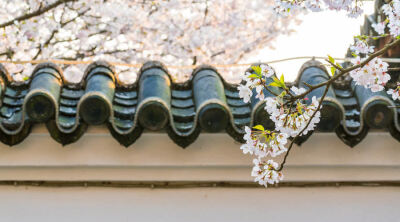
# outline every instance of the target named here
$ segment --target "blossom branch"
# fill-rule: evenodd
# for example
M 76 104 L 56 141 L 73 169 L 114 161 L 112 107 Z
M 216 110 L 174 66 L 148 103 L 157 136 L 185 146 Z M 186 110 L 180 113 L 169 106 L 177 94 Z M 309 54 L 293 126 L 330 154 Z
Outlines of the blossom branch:
M 3 28 L 12 25 L 16 22 L 18 22 L 29 19 L 34 17 L 39 16 L 52 9 L 62 4 L 69 2 L 78 1 L 76 0 L 58 0 L 58 1 L 43 7 L 39 7 L 38 10 L 34 11 L 34 12 L 23 15 L 22 15 L 4 23 L 0 24 L 0 28 Z
M 327 94 L 328 91 L 331 84 L 331 82 L 327 83 L 326 87 L 322 96 L 320 99 L 320 102 L 317 108 L 313 113 L 306 125 L 292 140 L 290 144 L 282 162 L 280 166 L 277 170 L 278 171 L 282 171 L 283 168 L 286 162 L 288 156 L 294 144 L 294 143 L 299 136 L 300 135 L 307 129 L 315 116 L 320 110 L 322 107 L 322 103 Z
M 348 73 L 359 68 L 361 68 L 367 64 L 373 59 L 377 57 L 386 53 L 389 49 L 393 48 L 398 45 L 400 45 L 400 39 L 396 39 L 396 40 L 386 45 L 381 49 L 375 52 L 370 55 L 362 62 L 360 64 L 354 65 L 348 68 L 344 69 L 338 74 L 334 76 L 325 82 L 320 83 L 316 85 L 308 85 L 309 89 L 303 93 L 290 98 L 293 100 L 295 100 L 303 98 L 307 95 L 314 90 L 329 84 Z

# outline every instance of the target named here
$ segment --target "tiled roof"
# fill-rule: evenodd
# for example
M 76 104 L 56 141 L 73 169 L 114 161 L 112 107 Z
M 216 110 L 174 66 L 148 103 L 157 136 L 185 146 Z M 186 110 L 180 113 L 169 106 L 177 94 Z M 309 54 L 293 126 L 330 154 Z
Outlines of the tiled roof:
M 242 142 L 244 125 L 262 124 L 267 127 L 271 127 L 272 122 L 268 119 L 262 103 L 253 97 L 248 105 L 240 99 L 235 85 L 225 82 L 214 67 L 200 66 L 194 71 L 190 80 L 181 84 L 173 83 L 165 67 L 160 62 L 149 62 L 144 64 L 135 83 L 130 85 L 124 85 L 116 78 L 112 67 L 105 62 L 95 62 L 87 67 L 82 81 L 78 85 L 65 82 L 61 69 L 54 64 L 46 63 L 37 65 L 30 79 L 25 82 L 13 82 L 4 67 L 0 65 L 1 106 L 0 111 L 0 140 L 4 143 L 10 145 L 18 144 L 28 136 L 33 125 L 37 123 L 45 123 L 51 137 L 58 142 L 65 145 L 77 141 L 85 132 L 88 126 L 106 124 L 112 136 L 124 146 L 129 146 L 137 140 L 144 130 L 155 131 L 165 131 L 172 140 L 181 147 L 185 147 L 194 142 L 201 132 L 220 132 L 224 131 L 236 140 Z M 329 92 L 323 107 L 321 120 L 316 131 L 335 132 L 342 141 L 351 146 L 358 144 L 367 134 L 370 128 L 388 130 L 395 139 L 400 140 L 399 110 L 388 107 L 398 105 L 383 92 L 373 93 L 362 86 L 357 86 L 346 80 L 336 82 Z M 329 78 L 327 72 L 315 61 L 308 61 L 300 70 L 297 81 L 293 84 L 302 86 L 303 82 L 316 84 Z M 323 88 L 311 92 L 318 97 L 322 96 Z M 308 137 L 302 137 L 296 143 L 301 143 Z

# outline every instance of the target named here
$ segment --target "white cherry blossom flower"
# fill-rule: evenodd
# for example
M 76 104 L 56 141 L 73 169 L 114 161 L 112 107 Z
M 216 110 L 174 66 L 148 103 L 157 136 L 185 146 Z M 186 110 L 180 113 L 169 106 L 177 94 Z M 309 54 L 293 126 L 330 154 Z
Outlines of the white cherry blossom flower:
M 296 95 L 300 95 L 306 92 L 306 89 L 302 88 L 298 88 L 295 86 L 293 86 L 289 89 Z
M 374 48 L 374 46 L 368 46 L 367 43 L 358 39 L 357 39 L 355 43 L 355 44 L 350 47 L 350 50 L 354 51 L 357 54 L 361 54 L 359 53 L 365 54 L 372 53 Z
M 393 100 L 395 100 L 400 99 L 400 83 L 397 83 L 397 87 L 394 89 L 390 89 L 386 92 L 390 95 L 391 95 Z
M 264 76 L 268 78 L 268 77 L 272 77 L 275 73 L 272 67 L 268 65 L 262 64 L 261 66 L 260 64 L 261 72 Z
M 248 103 L 249 102 L 251 97 L 253 94 L 252 90 L 247 86 L 245 85 L 240 85 L 236 88 L 239 90 L 239 97 L 242 98 L 245 103 Z
M 384 85 L 390 80 L 391 76 L 387 73 L 388 69 L 388 63 L 384 62 L 379 58 L 374 58 L 368 63 L 364 66 L 360 68 L 353 70 L 348 74 L 353 78 L 357 85 L 362 85 L 367 88 L 370 88 L 374 92 L 380 91 L 384 89 Z M 357 65 L 361 63 L 361 62 L 365 60 L 358 57 L 350 61 L 354 64 L 352 65 Z
M 245 144 L 241 145 L 240 149 L 242 150 L 244 154 L 248 154 L 248 153 L 252 155 L 253 155 L 254 151 L 255 151 L 254 146 L 253 146 L 249 144 Z
M 257 182 L 261 185 L 267 187 L 268 184 L 272 184 L 279 183 L 279 181 L 283 179 L 283 177 L 282 173 L 277 171 L 279 166 L 277 163 L 272 160 L 265 161 L 261 159 L 254 159 L 253 161 L 254 167 L 253 167 L 251 175 L 255 178 L 255 182 Z
M 375 23 L 371 25 L 378 34 L 380 35 L 384 34 L 385 24 L 384 22 L 379 22 L 381 23 Z
M 313 95 L 311 104 L 307 105 L 301 101 L 297 101 L 296 106 L 290 111 L 287 107 L 282 114 L 281 107 L 282 105 L 277 102 L 276 98 L 268 99 L 269 105 L 266 105 L 265 109 L 269 114 L 271 119 L 275 124 L 276 130 L 286 134 L 293 137 L 303 131 L 302 135 L 306 135 L 310 131 L 314 130 L 317 124 L 320 120 L 320 112 L 316 111 L 319 105 L 319 103 L 315 96 Z M 312 120 L 311 117 L 314 113 L 316 112 Z M 307 126 L 308 121 L 311 123 Z

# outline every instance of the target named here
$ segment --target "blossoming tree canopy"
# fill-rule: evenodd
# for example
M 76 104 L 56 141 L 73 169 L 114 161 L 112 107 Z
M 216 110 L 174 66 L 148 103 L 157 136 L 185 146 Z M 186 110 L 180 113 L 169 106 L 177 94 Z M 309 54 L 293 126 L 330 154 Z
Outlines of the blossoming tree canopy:
M 142 63 L 149 60 L 158 60 L 170 65 L 189 65 L 207 63 L 221 63 L 225 64 L 236 63 L 250 55 L 257 49 L 267 46 L 278 36 L 289 33 L 288 27 L 295 17 L 277 17 L 273 11 L 273 1 L 263 0 L 256 0 L 252 1 L 242 0 L 212 1 L 207 0 L 191 1 L 172 0 L 166 1 L 116 0 L 3 0 L 0 3 L 0 59 L 17 60 L 52 59 L 77 60 L 90 60 L 105 59 L 110 62 L 131 63 Z M 32 65 L 8 65 L 8 69 L 14 74 L 16 80 L 21 80 L 31 73 Z M 78 67 L 71 65 L 63 68 L 65 75 L 71 82 L 79 82 L 81 78 L 77 73 Z M 129 83 L 136 78 L 131 76 L 132 70 L 126 70 L 126 76 L 120 76 L 121 80 Z
M 255 92 L 255 98 L 265 103 L 265 108 L 268 114 L 265 118 L 269 118 L 275 123 L 274 130 L 266 129 L 261 125 L 257 125 L 252 128 L 246 126 L 244 138 L 246 143 L 241 146 L 243 153 L 254 155 L 252 175 L 259 184 L 264 186 L 277 183 L 283 178 L 282 171 L 288 155 L 297 137 L 304 136 L 309 132 L 313 131 L 320 120 L 320 111 L 322 102 L 327 94 L 329 86 L 337 79 L 345 75 L 349 75 L 355 83 L 369 89 L 373 92 L 378 92 L 384 90 L 395 100 L 400 98 L 400 82 L 395 89 L 387 89 L 386 84 L 392 77 L 388 74 L 389 64 L 385 62 L 379 57 L 395 46 L 400 45 L 400 0 L 394 0 L 382 5 L 382 11 L 386 17 L 380 23 L 371 24 L 377 34 L 373 36 L 362 35 L 356 36 L 354 45 L 350 49 L 354 58 L 344 67 L 328 55 L 326 66 L 330 68 L 332 76 L 327 81 L 314 85 L 303 83 L 307 88 L 287 87 L 282 74 L 280 79 L 274 72 L 272 68 L 267 65 L 254 66 L 251 71 L 246 73 L 243 77 L 242 85 L 238 86 L 239 94 L 247 104 Z M 282 0 L 277 0 L 275 8 L 278 14 L 290 15 L 294 9 L 303 9 L 312 11 L 331 10 L 342 10 L 347 11 L 349 17 L 357 17 L 362 13 L 361 2 L 350 0 L 327 0 L 323 1 L 309 0 L 296 1 Z M 378 49 L 368 45 L 369 40 L 374 40 L 390 36 L 391 41 L 382 48 Z M 309 93 L 321 87 L 326 87 L 322 96 L 319 100 L 314 96 L 309 99 Z M 272 159 L 282 154 L 285 154 L 281 166 Z M 273 96 L 265 97 L 265 91 Z M 293 140 L 287 145 L 289 138 Z

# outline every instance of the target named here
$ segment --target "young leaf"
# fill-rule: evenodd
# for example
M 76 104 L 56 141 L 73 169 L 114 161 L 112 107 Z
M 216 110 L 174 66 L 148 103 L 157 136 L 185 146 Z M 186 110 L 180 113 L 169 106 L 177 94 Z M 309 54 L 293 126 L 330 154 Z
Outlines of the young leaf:
M 280 83 L 282 88 L 286 89 L 287 88 L 285 84 L 284 77 L 283 73 L 280 78 Z
M 254 129 L 258 129 L 256 130 L 264 131 L 264 127 L 261 125 L 257 125 L 252 128 Z
M 328 58 L 329 62 L 334 63 L 335 63 L 335 62 L 334 58 L 329 55 L 328 54 Z
M 281 87 L 281 85 L 275 82 L 271 82 L 269 85 L 269 86 L 280 87 Z
M 284 75 L 282 74 L 280 78 L 280 82 L 283 83 L 284 83 Z
M 262 71 L 260 66 L 252 66 L 253 71 L 259 76 L 261 77 L 261 71 Z
M 333 77 L 334 76 L 336 71 L 336 68 L 332 66 L 330 69 L 331 69 L 331 73 Z
M 252 74 L 247 77 L 249 78 L 258 78 L 260 77 L 256 74 Z

